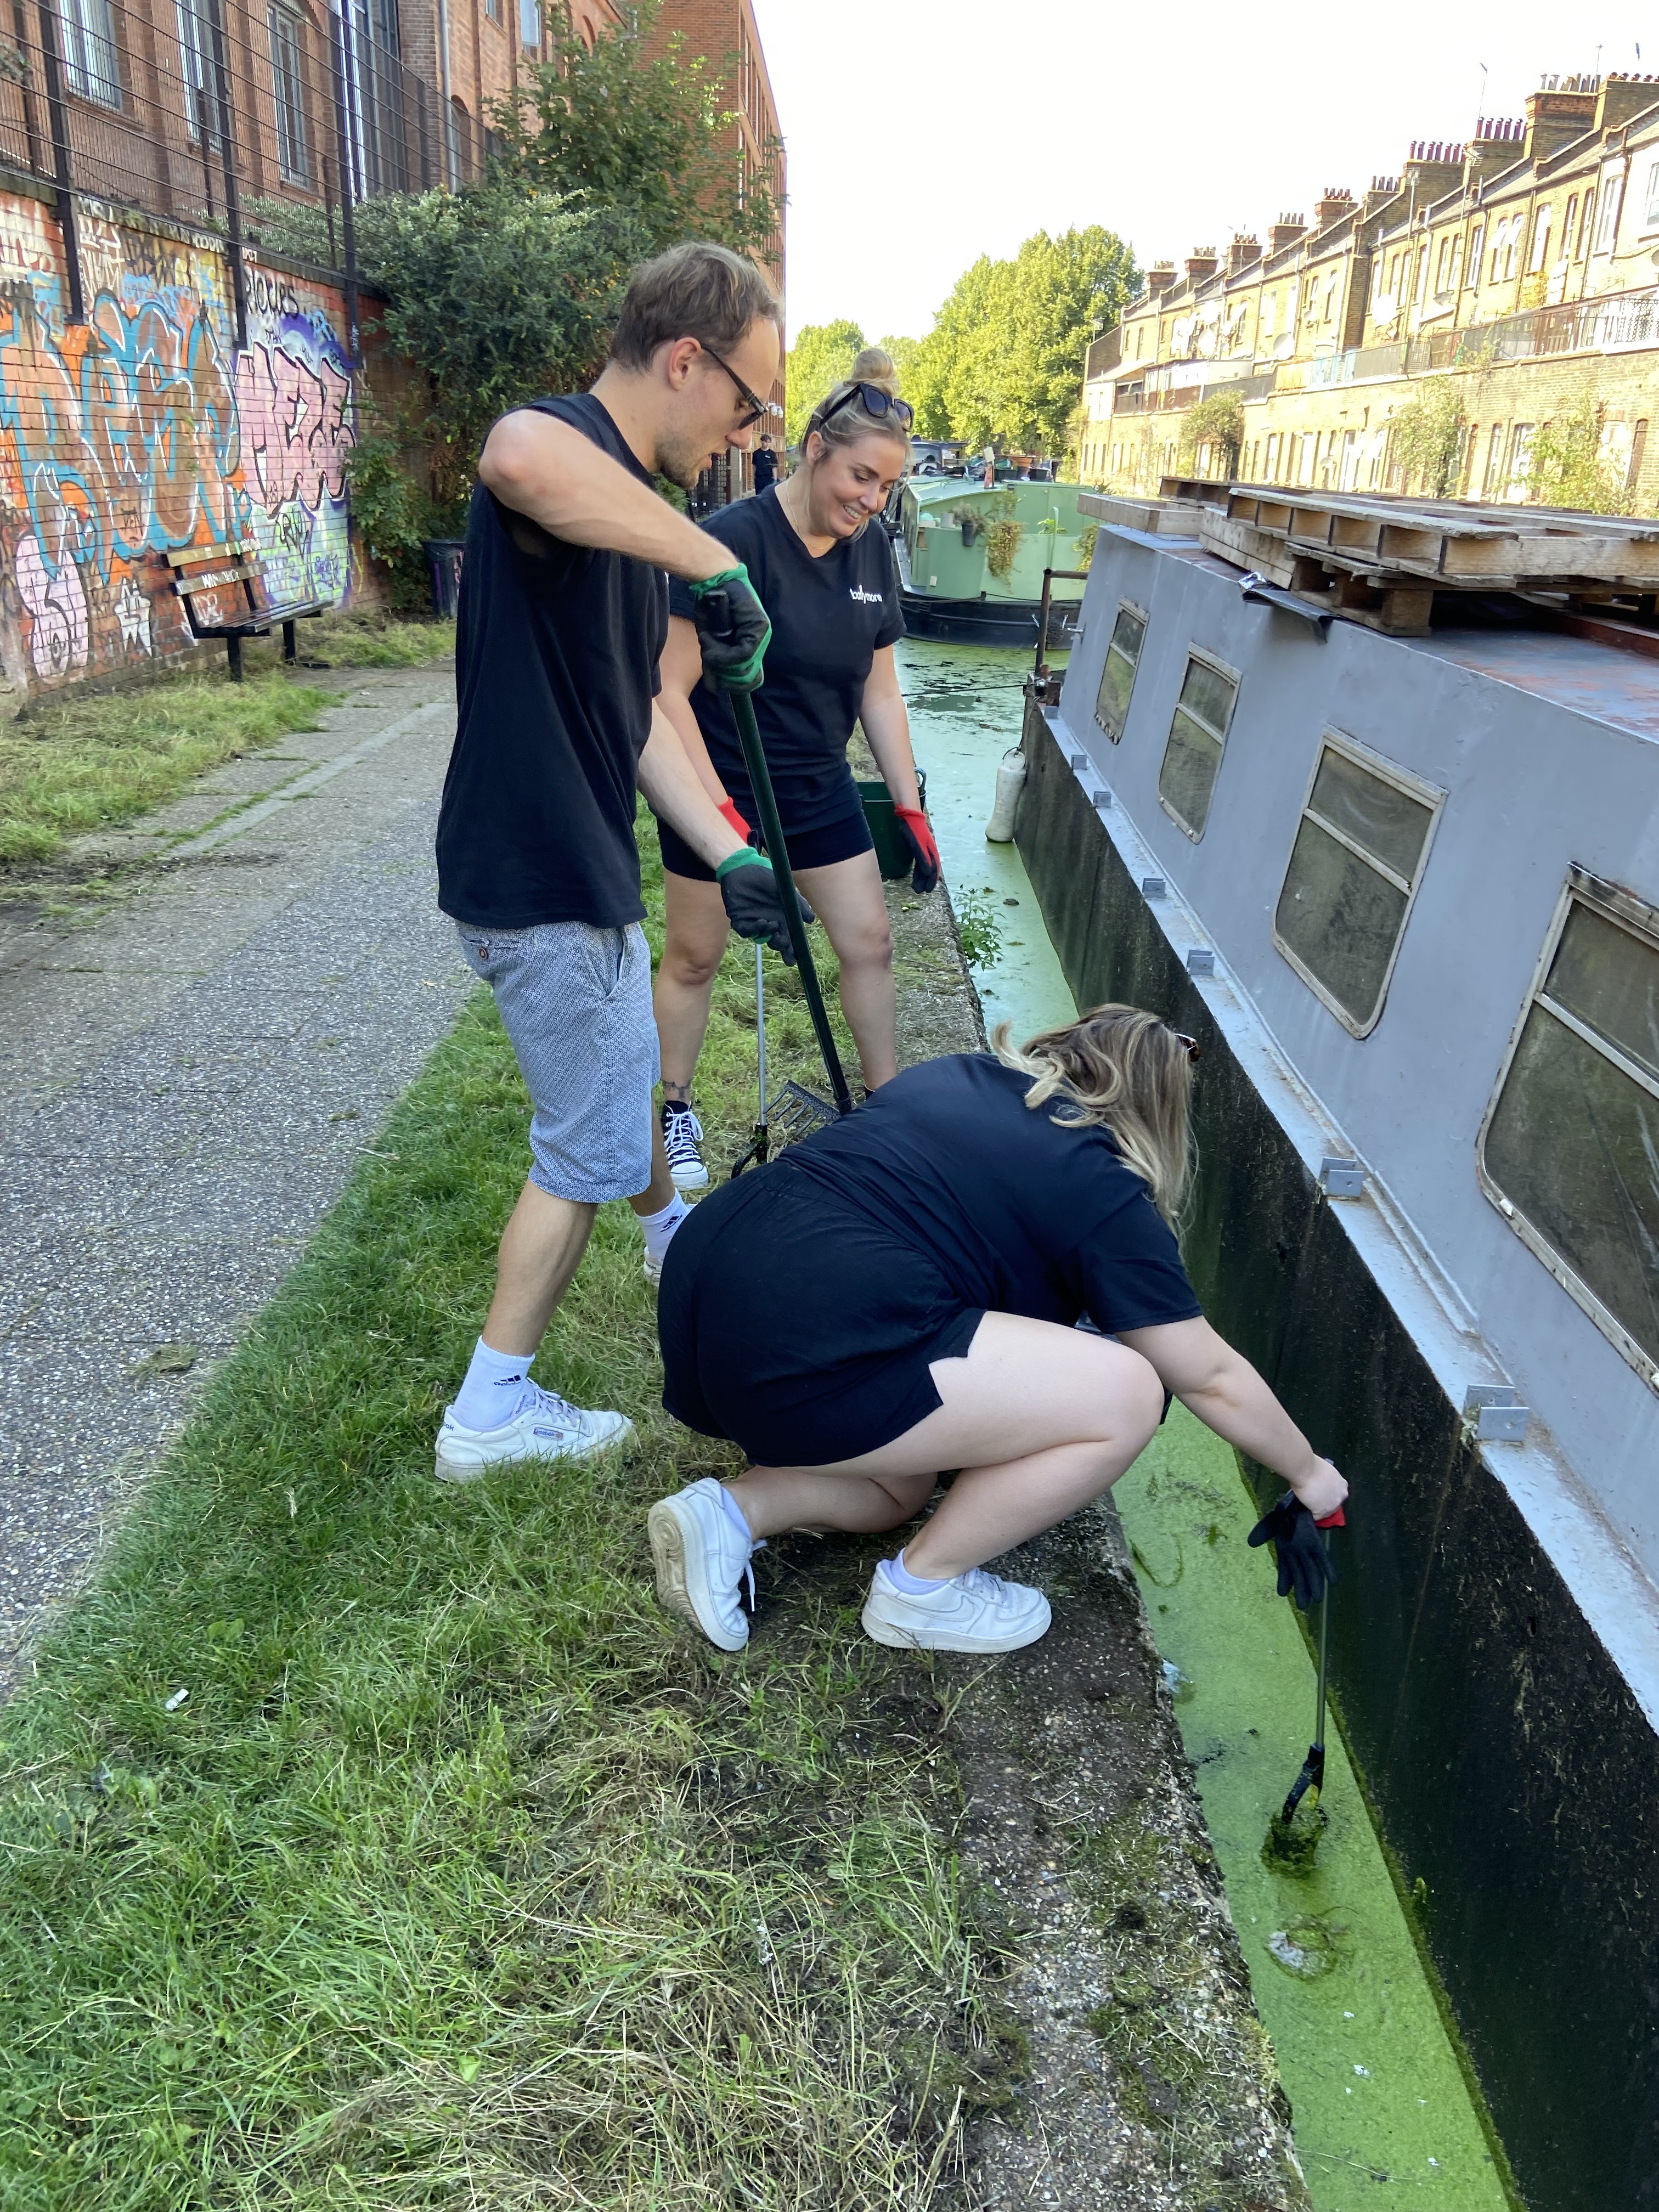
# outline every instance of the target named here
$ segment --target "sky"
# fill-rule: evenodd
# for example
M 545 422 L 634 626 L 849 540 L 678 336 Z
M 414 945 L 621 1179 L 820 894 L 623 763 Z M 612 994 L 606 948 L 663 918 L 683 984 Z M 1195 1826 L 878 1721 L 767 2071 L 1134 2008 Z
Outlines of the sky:
M 1623 0 L 1578 12 L 1555 1 L 1395 0 L 1387 10 L 1335 5 L 1237 12 L 1206 0 L 1152 8 L 1116 0 L 753 0 L 789 161 L 787 302 L 790 331 L 847 315 L 870 337 L 924 334 L 958 275 L 982 253 L 1006 258 L 1031 233 L 1099 222 L 1129 241 L 1142 265 L 1264 228 L 1285 211 L 1305 214 L 1328 186 L 1363 191 L 1375 174 L 1397 173 L 1412 139 L 1464 139 L 1479 115 L 1517 116 L 1543 74 L 1601 70 L 1659 73 L 1659 14 Z

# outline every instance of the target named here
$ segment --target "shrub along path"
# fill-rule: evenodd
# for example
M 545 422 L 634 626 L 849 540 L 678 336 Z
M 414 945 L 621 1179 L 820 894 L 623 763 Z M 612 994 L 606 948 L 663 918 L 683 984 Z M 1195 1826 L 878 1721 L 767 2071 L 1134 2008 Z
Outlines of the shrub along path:
M 488 999 L 474 998 L 369 1143 L 419 1036 L 446 1024 L 459 986 L 430 915 L 423 840 L 447 732 L 436 712 L 407 728 L 403 817 L 376 799 L 380 835 L 302 878 L 304 807 L 247 833 L 292 838 L 283 863 L 302 890 L 75 1089 L 125 1133 L 164 1090 L 179 1173 L 189 1180 L 173 1231 L 206 1247 L 192 1281 L 203 1358 L 183 1384 L 130 1375 L 79 1316 L 169 1294 L 156 1231 L 108 1240 L 131 1260 L 125 1291 L 98 1307 L 109 1277 L 66 1243 L 51 1324 L 94 1401 L 74 1432 L 89 1469 L 124 1388 L 147 1409 L 133 1465 L 148 1467 L 161 1419 L 149 1395 L 184 1391 L 224 1349 L 183 1433 L 137 1497 L 94 1583 L 55 1625 L 0 1721 L 0 2208 L 604 2207 L 604 2212 L 921 2212 L 922 2207 L 1122 2207 L 1122 2212 L 1298 2212 L 1306 2202 L 1132 1578 L 1097 1515 L 1037 1548 L 1058 1603 L 1048 1642 L 1005 1663 L 887 1653 L 861 1638 L 856 1612 L 878 1547 L 868 1540 L 781 1542 L 761 1555 L 763 1608 L 750 1652 L 726 1659 L 655 1608 L 642 1516 L 665 1489 L 736 1463 L 730 1449 L 690 1437 L 661 1414 L 649 1297 L 626 1209 L 604 1213 L 545 1359 L 546 1376 L 585 1401 L 624 1405 L 640 1426 L 617 1460 L 443 1489 L 429 1474 L 433 1427 L 476 1328 L 494 1243 L 523 1169 L 525 1102 Z M 963 1048 L 977 1038 L 977 1012 L 943 902 L 891 897 L 909 1053 Z M 717 1161 L 740 1150 L 752 1114 L 752 955 L 732 954 L 718 989 L 702 1100 Z M 310 1158 L 309 1184 L 286 1185 L 296 1248 L 329 1191 L 344 1198 L 236 1347 L 229 1320 L 289 1266 L 235 1273 L 273 1218 L 269 1188 L 239 1180 Z M 799 988 L 774 967 L 772 1043 L 781 1067 L 811 1079 Z M 86 1203 L 80 1161 L 59 1154 L 61 1188 Z M 228 1009 L 255 1010 L 244 1061 Z

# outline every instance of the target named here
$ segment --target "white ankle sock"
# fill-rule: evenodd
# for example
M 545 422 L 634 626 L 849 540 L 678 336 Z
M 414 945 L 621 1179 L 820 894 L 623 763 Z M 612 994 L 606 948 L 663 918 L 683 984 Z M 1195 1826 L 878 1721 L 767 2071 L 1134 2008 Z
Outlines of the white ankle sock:
M 674 1234 L 691 1209 L 685 1200 L 677 1194 L 669 1204 L 657 1213 L 638 1217 L 644 1235 L 647 1256 L 654 1261 L 659 1261 L 665 1255 Z
M 912 1595 L 927 1594 L 943 1587 L 946 1578 L 930 1579 L 918 1577 L 911 1573 L 905 1565 L 903 1550 L 894 1559 L 884 1563 L 891 1581 L 901 1592 Z
M 748 1544 L 753 1548 L 762 1548 L 756 1543 L 752 1531 L 738 1503 L 725 1486 L 720 1485 L 721 1501 L 728 1515 Z
M 452 1407 L 457 1420 L 466 1427 L 478 1431 L 494 1430 L 514 1418 L 535 1389 L 527 1376 L 534 1354 L 520 1355 L 495 1351 L 479 1337 L 465 1380 Z

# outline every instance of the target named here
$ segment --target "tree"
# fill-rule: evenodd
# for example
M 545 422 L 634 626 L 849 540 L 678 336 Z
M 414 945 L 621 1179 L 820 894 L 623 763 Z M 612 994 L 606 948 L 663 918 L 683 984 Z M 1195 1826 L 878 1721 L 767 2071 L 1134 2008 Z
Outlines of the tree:
M 1244 428 L 1243 403 L 1237 393 L 1223 391 L 1212 393 L 1185 413 L 1178 450 L 1182 466 L 1191 466 L 1206 447 L 1210 450 L 1212 469 L 1219 462 L 1219 473 L 1230 477 L 1237 471 Z
M 554 5 L 544 15 L 549 55 L 492 112 L 501 175 L 534 191 L 585 195 L 585 205 L 614 211 L 623 258 L 636 261 L 692 235 L 707 238 L 741 252 L 765 254 L 776 240 L 780 215 L 766 175 L 747 167 L 732 143 L 737 115 L 726 106 L 719 67 L 708 58 L 690 53 L 683 33 L 672 35 L 664 52 L 649 57 L 644 48 L 660 12 L 661 0 L 635 0 L 622 27 L 599 37 L 591 51 L 572 27 L 568 6 Z
M 1431 382 L 1392 419 L 1389 459 L 1401 473 L 1402 489 L 1438 499 L 1455 495 L 1468 427 L 1458 388 L 1449 376 Z
M 1042 231 L 1025 240 L 1012 261 L 982 258 L 962 275 L 919 348 L 906 391 L 918 406 L 918 428 L 929 436 L 958 436 L 975 447 L 987 444 L 1060 453 L 1065 450 L 1069 421 L 1081 396 L 1085 352 L 1090 342 L 1115 321 L 1137 278 L 1133 253 L 1124 242 L 1098 225 L 1052 237 Z
M 835 384 L 846 379 L 866 342 L 859 325 L 844 318 L 823 325 L 807 325 L 799 331 L 787 354 L 786 370 L 786 436 L 791 446 L 799 443 L 812 410 Z
M 1607 514 L 1626 514 L 1633 512 L 1634 500 L 1623 476 L 1610 466 L 1603 451 L 1605 407 L 1588 394 L 1565 414 L 1543 424 L 1536 434 L 1530 455 L 1528 495 L 1531 502 Z

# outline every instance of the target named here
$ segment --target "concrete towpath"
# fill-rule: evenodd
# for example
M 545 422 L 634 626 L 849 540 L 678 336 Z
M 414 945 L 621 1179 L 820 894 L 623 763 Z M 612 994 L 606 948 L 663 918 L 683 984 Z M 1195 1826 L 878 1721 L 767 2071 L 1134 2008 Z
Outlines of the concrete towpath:
M 111 855 L 154 855 L 117 906 L 90 921 L 0 915 L 0 1695 L 44 1619 L 80 1584 L 107 1529 L 210 1374 L 295 1261 L 388 1109 L 454 1018 L 471 982 L 436 905 L 431 834 L 454 725 L 453 671 L 436 664 L 412 670 L 340 672 L 324 679 L 343 693 L 317 729 L 225 765 L 173 805 L 101 841 Z

